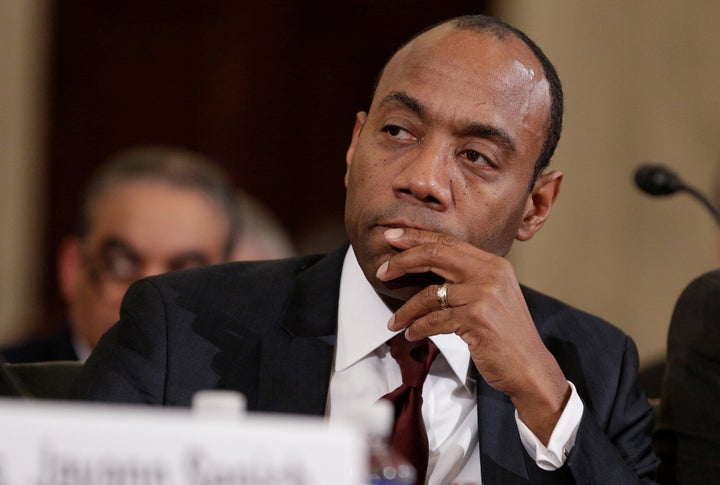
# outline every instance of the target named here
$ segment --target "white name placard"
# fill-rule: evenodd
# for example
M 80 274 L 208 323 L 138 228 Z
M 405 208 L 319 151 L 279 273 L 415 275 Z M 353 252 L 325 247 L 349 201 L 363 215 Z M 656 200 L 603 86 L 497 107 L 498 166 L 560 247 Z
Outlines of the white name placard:
M 365 444 L 358 429 L 340 424 L 329 425 L 319 418 L 307 418 L 273 415 L 248 415 L 241 419 L 209 419 L 194 415 L 187 409 L 157 408 L 0 399 L 0 485 L 364 485 L 367 469 Z

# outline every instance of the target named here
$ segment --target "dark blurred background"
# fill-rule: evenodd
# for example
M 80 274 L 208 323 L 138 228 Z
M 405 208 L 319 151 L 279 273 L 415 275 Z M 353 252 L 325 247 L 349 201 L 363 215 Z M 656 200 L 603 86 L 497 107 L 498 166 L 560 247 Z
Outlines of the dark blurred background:
M 565 131 L 552 165 L 565 173 L 562 193 L 549 224 L 528 244 L 516 244 L 509 257 L 523 283 L 612 321 L 637 341 L 643 366 L 663 358 L 672 307 L 684 286 L 699 274 L 717 266 L 720 247 L 714 222 L 691 197 L 651 198 L 636 190 L 631 177 L 640 161 L 664 162 L 708 195 L 718 183 L 720 104 L 716 81 L 720 74 L 719 4 L 693 0 L 682 3 L 664 0 L 574 2 L 414 0 L 321 3 L 217 1 L 0 0 L 0 303 L 0 343 L 12 342 L 57 320 L 48 309 L 56 301 L 54 260 L 58 240 L 71 229 L 80 189 L 94 167 L 114 151 L 140 143 L 167 143 L 205 152 L 226 167 L 237 184 L 270 207 L 290 231 L 299 252 L 322 251 L 344 238 L 342 224 L 344 155 L 356 111 L 366 108 L 376 72 L 395 48 L 418 29 L 459 14 L 483 12 L 498 15 L 527 32 L 553 60 L 564 83 L 566 99 Z
M 238 185 L 267 204 L 286 226 L 300 252 L 321 251 L 343 239 L 342 227 L 344 158 L 356 112 L 367 109 L 376 74 L 393 51 L 412 34 L 429 25 L 457 15 L 489 12 L 487 2 L 463 0 L 424 0 L 309 2 L 246 0 L 120 1 L 56 1 L 54 5 L 51 65 L 48 190 L 47 205 L 50 220 L 46 251 L 47 261 L 53 261 L 59 239 L 71 230 L 81 188 L 94 167 L 115 151 L 135 144 L 156 143 L 177 145 L 203 152 L 224 166 Z M 45 292 L 49 301 L 57 301 L 53 263 L 46 265 Z

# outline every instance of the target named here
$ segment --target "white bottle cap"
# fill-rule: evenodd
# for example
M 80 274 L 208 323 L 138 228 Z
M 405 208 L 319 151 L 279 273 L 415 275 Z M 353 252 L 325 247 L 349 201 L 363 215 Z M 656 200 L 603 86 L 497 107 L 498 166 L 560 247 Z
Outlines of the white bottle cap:
M 246 409 L 246 398 L 240 393 L 235 391 L 225 390 L 205 390 L 194 393 L 192 400 L 192 414 L 203 419 L 238 419 L 244 417 Z

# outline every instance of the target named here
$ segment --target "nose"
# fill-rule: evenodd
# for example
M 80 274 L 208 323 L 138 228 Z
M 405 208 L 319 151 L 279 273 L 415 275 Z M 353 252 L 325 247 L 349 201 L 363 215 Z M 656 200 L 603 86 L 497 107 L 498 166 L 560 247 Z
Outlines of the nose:
M 393 190 L 396 197 L 414 199 L 431 208 L 438 211 L 443 211 L 450 207 L 452 201 L 451 178 L 449 173 L 452 168 L 451 163 L 438 143 L 431 143 L 425 140 L 418 148 L 406 156 L 402 168 L 393 181 Z

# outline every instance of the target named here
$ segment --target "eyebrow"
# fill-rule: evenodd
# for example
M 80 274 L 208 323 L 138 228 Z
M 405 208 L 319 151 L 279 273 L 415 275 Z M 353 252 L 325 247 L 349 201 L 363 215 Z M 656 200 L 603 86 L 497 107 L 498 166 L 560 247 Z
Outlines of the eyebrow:
M 132 245 L 128 242 L 118 237 L 110 236 L 103 240 L 99 246 L 99 254 L 104 255 L 111 250 L 121 250 L 127 252 L 132 258 L 140 259 L 138 253 Z
M 117 250 L 124 251 L 128 257 L 140 264 L 144 264 L 144 259 L 140 252 L 134 248 L 132 244 L 120 238 L 111 236 L 101 242 L 99 253 L 104 258 L 110 250 Z M 168 261 L 168 265 L 172 267 L 189 262 L 193 262 L 201 265 L 205 265 L 209 264 L 210 259 L 206 253 L 195 249 L 191 249 L 172 255 Z
M 400 104 L 413 112 L 422 118 L 425 116 L 425 110 L 420 101 L 406 93 L 402 92 L 392 92 L 384 98 L 381 103 L 381 107 L 388 104 Z
M 483 123 L 470 123 L 461 127 L 458 131 L 458 136 L 465 137 L 492 138 L 500 141 L 508 151 L 516 152 L 516 145 L 509 133 L 501 128 Z M 396 104 L 400 104 L 422 118 L 425 118 L 426 110 L 420 101 L 414 97 L 404 92 L 393 92 L 384 97 L 380 106 Z
M 462 127 L 459 131 L 460 136 L 467 137 L 472 137 L 493 138 L 499 140 L 506 149 L 512 152 L 516 152 L 516 146 L 512 137 L 504 130 L 498 127 L 493 126 L 481 123 L 472 123 Z

